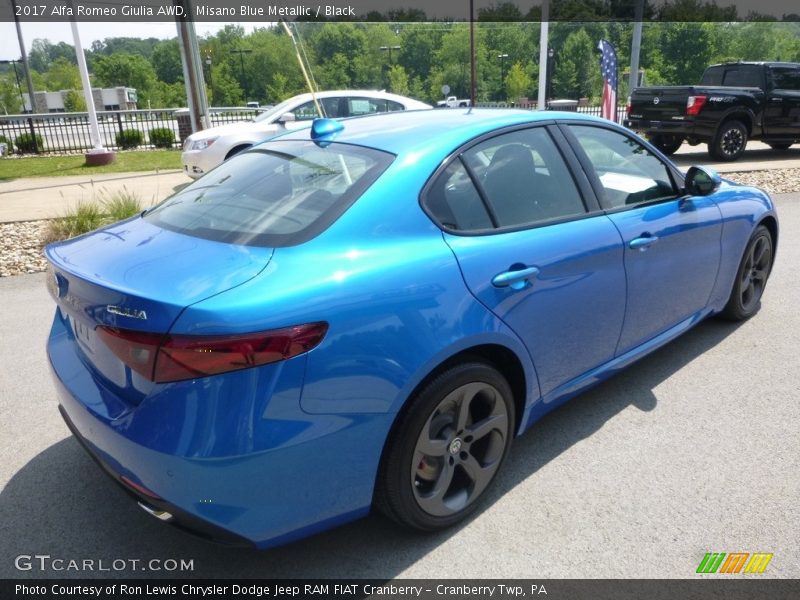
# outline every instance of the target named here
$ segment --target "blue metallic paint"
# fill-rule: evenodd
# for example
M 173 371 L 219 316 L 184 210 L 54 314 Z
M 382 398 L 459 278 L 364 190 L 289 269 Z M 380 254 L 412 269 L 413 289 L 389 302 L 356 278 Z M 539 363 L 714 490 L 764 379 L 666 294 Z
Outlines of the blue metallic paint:
M 520 434 L 546 412 L 661 345 L 725 305 L 741 254 L 756 223 L 775 214 L 769 198 L 759 190 L 725 185 L 710 198 L 690 198 L 691 210 L 658 205 L 492 236 L 458 236 L 442 233 L 421 210 L 417 196 L 430 176 L 456 148 L 492 129 L 561 118 L 592 120 L 581 116 L 507 111 L 427 112 L 349 120 L 334 142 L 370 145 L 397 154 L 397 159 L 355 204 L 323 233 L 300 246 L 273 249 L 225 245 L 161 230 L 137 218 L 47 249 L 48 260 L 68 283 L 69 293 L 59 303 L 47 348 L 63 406 L 88 446 L 114 468 L 189 513 L 266 546 L 283 543 L 367 514 L 384 445 L 397 415 L 418 386 L 449 358 L 479 346 L 501 346 L 516 355 L 524 374 L 525 398 L 519 398 Z M 186 334 L 244 333 L 316 321 L 329 322 L 329 332 L 318 348 L 290 360 L 223 375 L 167 384 L 149 383 L 107 354 L 84 329 L 99 324 Z M 523 289 L 497 288 L 490 282 L 498 273 L 517 266 L 536 266 L 540 273 Z M 667 242 L 642 252 L 625 246 L 645 225 Z M 662 295 L 679 286 L 692 288 L 686 303 L 664 305 Z M 148 311 L 147 322 L 107 312 L 107 304 Z M 665 313 L 657 323 L 646 321 L 653 302 Z M 700 268 L 674 274 L 675 263 Z M 308 136 L 294 130 L 287 137 Z

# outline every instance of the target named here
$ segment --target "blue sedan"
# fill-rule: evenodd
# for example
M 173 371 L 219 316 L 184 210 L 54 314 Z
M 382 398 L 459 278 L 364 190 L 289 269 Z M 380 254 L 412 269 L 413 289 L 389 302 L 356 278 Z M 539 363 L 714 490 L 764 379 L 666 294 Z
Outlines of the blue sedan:
M 143 215 L 47 248 L 49 292 L 58 304 L 47 347 L 65 422 L 98 463 L 153 516 L 216 540 L 268 548 L 366 515 L 374 507 L 400 523 L 420 530 L 437 530 L 461 521 L 481 504 L 514 440 L 551 409 L 668 342 L 713 313 L 741 321 L 757 313 L 776 251 L 779 224 L 772 202 L 764 191 L 723 181 L 712 170 L 693 166 L 685 176 L 652 146 L 615 124 L 578 114 L 497 110 L 399 113 L 340 121 L 317 119 L 310 129 L 293 131 L 239 154 Z

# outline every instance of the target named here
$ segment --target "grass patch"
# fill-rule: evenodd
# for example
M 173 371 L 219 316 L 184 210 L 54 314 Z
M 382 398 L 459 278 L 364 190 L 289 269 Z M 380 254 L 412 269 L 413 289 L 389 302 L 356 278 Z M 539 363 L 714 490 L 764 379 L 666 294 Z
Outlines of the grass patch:
M 181 169 L 181 152 L 177 150 L 153 150 L 151 151 L 123 152 L 116 152 L 115 161 L 109 165 L 90 167 L 85 166 L 85 159 L 83 155 L 67 156 L 25 157 L 19 158 L 5 157 L 0 159 L 0 181 L 8 181 L 19 178 L 28 177 L 41 177 L 71 175 L 93 175 L 97 174 Z
M 121 220 L 129 218 L 142 212 L 143 208 L 141 200 L 133 193 L 124 188 L 122 190 L 106 196 L 102 196 L 97 200 L 79 202 L 76 207 L 62 217 L 50 221 L 46 228 L 43 241 L 45 245 L 50 243 L 75 237 Z

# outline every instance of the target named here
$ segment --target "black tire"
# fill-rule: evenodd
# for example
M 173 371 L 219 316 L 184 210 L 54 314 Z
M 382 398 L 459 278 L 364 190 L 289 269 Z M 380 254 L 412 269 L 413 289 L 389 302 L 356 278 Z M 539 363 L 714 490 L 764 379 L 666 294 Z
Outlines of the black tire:
M 757 227 L 747 245 L 740 263 L 729 299 L 721 314 L 726 319 L 737 321 L 745 320 L 757 313 L 761 305 L 760 301 L 772 268 L 774 256 L 774 245 L 770 232 L 764 225 Z
M 774 150 L 782 151 L 786 150 L 792 146 L 792 142 L 768 142 L 768 145 Z
M 511 389 L 505 378 L 494 368 L 480 362 L 468 362 L 450 368 L 433 379 L 415 396 L 399 418 L 384 453 L 376 487 L 375 504 L 379 510 L 400 524 L 423 531 L 434 531 L 448 527 L 460 521 L 473 512 L 485 496 L 508 453 L 515 432 L 514 405 Z
M 684 136 L 665 134 L 656 134 L 648 138 L 651 143 L 661 152 L 666 155 L 673 155 L 680 147 L 684 140 Z
M 244 144 L 235 147 L 228 152 L 224 160 L 227 160 L 233 156 L 242 152 L 250 148 L 253 144 Z
M 734 120 L 730 120 L 721 124 L 716 134 L 713 139 L 709 144 L 709 154 L 715 159 L 720 161 L 731 162 L 740 158 L 745 150 L 748 138 L 747 128 L 740 121 Z

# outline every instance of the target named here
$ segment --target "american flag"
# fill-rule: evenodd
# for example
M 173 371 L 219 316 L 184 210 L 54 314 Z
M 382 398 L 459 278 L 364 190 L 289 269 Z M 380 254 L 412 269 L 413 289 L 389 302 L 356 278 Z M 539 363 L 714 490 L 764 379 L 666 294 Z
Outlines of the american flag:
M 617 69 L 617 59 L 615 51 L 612 45 L 607 40 L 600 40 L 598 47 L 601 53 L 601 68 L 603 79 L 603 86 L 601 110 L 601 117 L 609 120 L 616 121 L 617 113 L 617 86 L 618 82 Z

